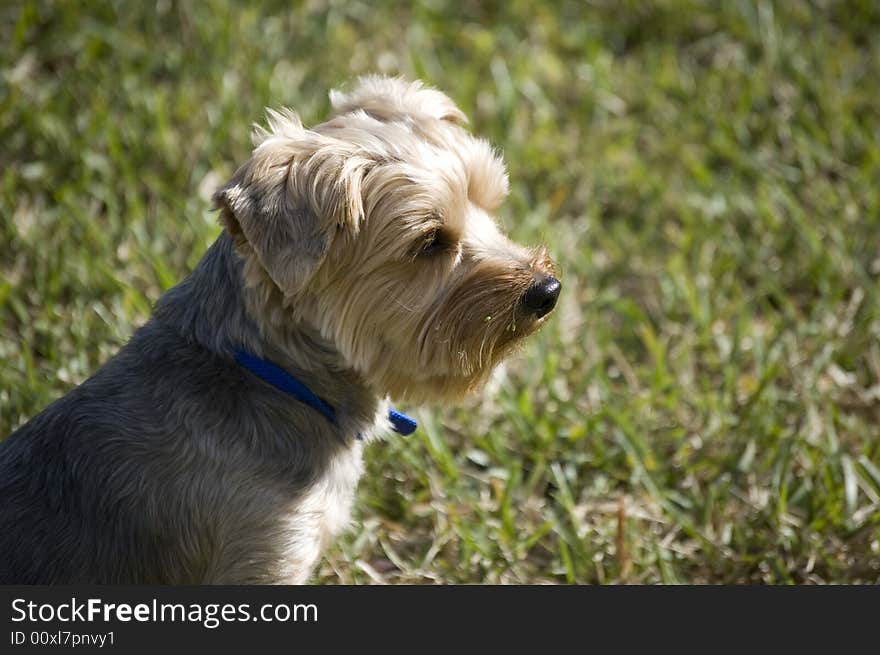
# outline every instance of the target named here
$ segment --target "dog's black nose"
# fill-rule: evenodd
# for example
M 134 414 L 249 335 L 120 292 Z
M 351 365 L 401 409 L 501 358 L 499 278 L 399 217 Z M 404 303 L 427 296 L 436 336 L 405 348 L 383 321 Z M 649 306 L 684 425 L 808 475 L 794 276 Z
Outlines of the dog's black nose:
M 555 277 L 547 275 L 541 275 L 536 277 L 522 298 L 522 304 L 525 310 L 539 318 L 543 317 L 547 314 L 555 307 L 561 288 L 561 283 Z

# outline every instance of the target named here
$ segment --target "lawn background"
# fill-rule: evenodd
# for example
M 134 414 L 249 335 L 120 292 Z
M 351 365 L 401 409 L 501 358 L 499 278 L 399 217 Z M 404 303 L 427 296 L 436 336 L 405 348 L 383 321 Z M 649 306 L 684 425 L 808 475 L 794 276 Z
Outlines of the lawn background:
M 291 105 L 309 125 L 327 115 L 327 91 L 369 71 L 419 77 L 447 92 L 507 157 L 513 190 L 498 218 L 516 239 L 547 245 L 560 262 L 565 291 L 549 325 L 494 378 L 488 390 L 460 408 L 416 409 L 421 431 L 370 447 L 352 529 L 331 549 L 314 577 L 319 582 L 671 582 L 880 582 L 880 215 L 880 5 L 873 2 L 475 2 L 375 3 L 314 0 L 306 3 L 102 2 L 6 2 L 0 8 L 0 431 L 4 436 L 106 361 L 148 315 L 159 295 L 190 271 L 219 230 L 208 197 L 248 155 L 250 126 L 268 106 Z

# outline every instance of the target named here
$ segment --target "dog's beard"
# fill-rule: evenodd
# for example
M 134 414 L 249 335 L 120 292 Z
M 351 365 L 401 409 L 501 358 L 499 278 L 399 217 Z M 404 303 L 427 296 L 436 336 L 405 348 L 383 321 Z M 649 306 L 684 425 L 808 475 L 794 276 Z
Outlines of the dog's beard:
M 533 277 L 529 269 L 515 270 L 506 265 L 484 263 L 476 267 L 460 282 L 440 295 L 439 299 L 421 312 L 395 312 L 395 303 L 385 303 L 383 311 L 347 307 L 342 311 L 348 318 L 345 327 L 336 324 L 337 341 L 356 369 L 369 380 L 379 393 L 410 402 L 456 401 L 481 387 L 496 366 L 522 344 L 524 338 L 536 331 L 544 321 L 521 309 L 521 300 Z M 355 329 L 351 329 L 353 316 L 362 316 Z M 388 324 L 374 323 L 380 318 Z

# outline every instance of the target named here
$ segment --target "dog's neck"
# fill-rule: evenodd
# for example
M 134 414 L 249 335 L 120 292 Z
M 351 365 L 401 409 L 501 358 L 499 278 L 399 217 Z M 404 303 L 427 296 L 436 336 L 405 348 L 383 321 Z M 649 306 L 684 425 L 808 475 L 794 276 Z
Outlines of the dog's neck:
M 372 422 L 378 412 L 381 399 L 347 363 L 336 348 L 315 329 L 302 321 L 294 321 L 283 307 L 280 293 L 266 280 L 246 280 L 246 263 L 238 253 L 231 237 L 224 231 L 209 249 L 191 275 L 164 295 L 157 304 L 154 318 L 175 328 L 185 339 L 199 343 L 212 352 L 232 358 L 236 351 L 243 350 L 283 368 L 333 407 L 342 426 L 357 425 L 359 431 Z

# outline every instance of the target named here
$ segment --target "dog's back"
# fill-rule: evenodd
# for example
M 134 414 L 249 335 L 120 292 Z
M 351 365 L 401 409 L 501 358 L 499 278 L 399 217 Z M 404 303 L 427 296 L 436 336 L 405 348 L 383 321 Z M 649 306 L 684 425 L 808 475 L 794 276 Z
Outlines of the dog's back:
M 232 363 L 188 341 L 154 320 L 141 329 L 124 349 L 89 380 L 53 404 L 0 444 L 0 584 L 131 583 L 277 582 L 283 577 L 278 568 L 287 542 L 285 519 L 295 499 L 322 468 L 321 453 L 309 434 L 291 434 L 290 402 L 276 403 L 277 392 L 249 379 Z
M 140 557 L 157 537 L 144 528 L 144 514 L 148 500 L 142 495 L 153 487 L 134 463 L 160 431 L 161 414 L 141 408 L 144 381 L 139 374 L 144 367 L 137 354 L 138 337 L 93 377 L 57 401 L 0 444 L 0 493 L 5 505 L 0 517 L 0 583 L 129 582 L 139 579 L 160 582 L 165 575 L 156 570 L 153 557 Z
M 323 419 L 310 408 L 244 371 L 221 344 L 247 342 L 253 326 L 246 315 L 241 296 L 241 263 L 228 236 L 221 235 L 189 277 L 162 297 L 151 320 L 136 332 L 128 344 L 90 379 L 58 400 L 0 444 L 0 584 L 120 583 L 159 584 L 304 582 L 319 555 L 321 543 L 343 524 L 360 469 L 360 445 L 353 436 L 364 427 L 348 431 Z M 367 404 L 359 415 L 373 417 L 377 408 Z M 339 398 L 336 405 L 341 413 L 347 404 Z

